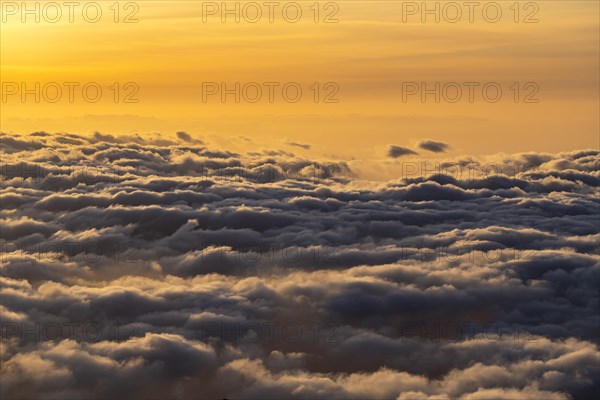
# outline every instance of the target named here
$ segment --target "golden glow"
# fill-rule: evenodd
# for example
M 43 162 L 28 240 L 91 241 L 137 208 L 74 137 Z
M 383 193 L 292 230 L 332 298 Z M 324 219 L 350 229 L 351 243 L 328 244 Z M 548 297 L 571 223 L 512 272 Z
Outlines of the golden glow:
M 446 21 L 421 23 L 419 13 L 402 23 L 403 1 L 338 1 L 337 23 L 313 22 L 312 1 L 301 2 L 304 14 L 299 23 L 287 23 L 276 10 L 273 24 L 264 14 L 257 24 L 245 21 L 220 23 L 220 14 L 202 21 L 202 1 L 137 1 L 136 23 L 122 23 L 122 19 L 136 9 L 120 1 L 119 23 L 114 23 L 113 1 L 101 1 L 103 15 L 98 23 L 85 22 L 76 11 L 73 24 L 64 14 L 59 22 L 35 21 L 32 15 L 22 24 L 20 14 L 7 16 L 4 0 L 1 33 L 1 81 L 23 83 L 29 88 L 53 82 L 99 83 L 104 93 L 97 103 L 86 102 L 76 88 L 74 102 L 69 101 L 65 89 L 59 102 L 35 101 L 31 94 L 22 102 L 18 93 L 2 101 L 1 129 L 6 132 L 53 131 L 124 133 L 186 131 L 199 137 L 225 138 L 242 135 L 276 145 L 286 138 L 313 144 L 313 150 L 342 157 L 373 157 L 378 147 L 391 143 L 407 145 L 413 140 L 425 137 L 445 141 L 462 151 L 473 154 L 503 151 L 557 151 L 598 146 L 599 120 L 598 1 L 538 1 L 537 23 L 521 22 L 533 9 L 524 9 L 525 2 L 520 2 L 519 24 L 514 22 L 513 1 L 501 1 L 503 16 L 497 24 L 485 21 L 478 7 L 471 24 L 465 14 L 457 24 Z M 235 82 L 297 82 L 304 90 L 299 103 L 286 102 L 277 90 L 275 101 L 244 102 L 222 102 L 214 95 L 209 102 L 202 102 L 203 82 L 225 82 L 232 87 Z M 430 83 L 497 82 L 504 90 L 499 103 L 485 102 L 479 93 L 473 102 L 419 101 L 417 96 L 402 102 L 402 82 L 426 82 Z M 539 87 L 538 104 L 514 102 L 511 84 L 533 82 Z M 310 86 L 319 81 L 322 97 L 328 92 L 321 86 L 330 81 L 339 86 L 338 103 L 315 103 Z M 138 103 L 123 103 L 124 96 L 134 90 L 123 86 L 130 81 L 139 86 Z M 321 1 L 320 21 L 334 10 Z M 109 86 L 119 83 L 119 101 L 114 101 L 115 89 Z

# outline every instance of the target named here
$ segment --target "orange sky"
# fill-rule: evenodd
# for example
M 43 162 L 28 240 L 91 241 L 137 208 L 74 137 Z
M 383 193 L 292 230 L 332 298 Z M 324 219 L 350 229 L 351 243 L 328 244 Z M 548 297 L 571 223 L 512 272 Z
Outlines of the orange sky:
M 268 7 L 260 6 L 263 15 L 256 24 L 243 19 L 254 17 L 253 9 L 241 14 L 240 24 L 231 19 L 223 24 L 219 14 L 202 16 L 211 2 L 191 1 L 121 1 L 116 23 L 113 1 L 96 1 L 103 13 L 96 24 L 83 19 L 81 7 L 75 9 L 72 24 L 64 6 L 58 23 L 53 9 L 40 9 L 40 22 L 35 22 L 35 15 L 22 15 L 21 2 L 2 1 L 1 54 L 2 105 L 1 130 L 7 132 L 51 131 L 130 133 L 186 131 L 195 136 L 219 142 L 242 135 L 268 145 L 287 139 L 312 144 L 314 151 L 339 157 L 372 157 L 386 144 L 408 145 L 421 138 L 446 141 L 461 152 L 474 154 L 523 151 L 557 151 L 598 146 L 599 120 L 599 10 L 597 1 L 555 1 L 519 2 L 517 17 L 513 1 L 500 1 L 502 16 L 496 24 L 485 20 L 482 5 L 474 10 L 472 24 L 464 6 L 458 23 L 450 23 L 455 11 L 440 1 L 440 22 L 421 21 L 422 13 L 410 14 L 413 2 L 389 1 L 343 1 L 319 3 L 318 24 L 315 20 L 314 1 L 298 1 L 303 13 L 298 23 L 287 22 L 280 9 L 295 2 L 280 2 L 274 13 L 274 22 L 268 22 Z M 435 103 L 431 94 L 423 104 L 418 94 L 402 101 L 403 82 L 428 82 L 429 87 L 455 82 L 464 88 L 462 101 Z M 217 93 L 203 102 L 203 82 L 226 82 L 229 87 L 256 81 L 263 89 L 262 101 L 234 103 L 232 94 L 224 104 Z M 480 87 L 492 81 L 504 91 L 498 103 L 485 102 Z M 297 104 L 284 100 L 281 87 L 292 81 L 304 90 Z M 97 103 L 86 102 L 80 88 L 95 81 L 103 90 Z M 21 83 L 32 90 L 37 82 L 48 90 L 36 104 L 34 94 L 21 98 Z M 317 81 L 320 99 L 337 88 L 336 103 L 314 102 Z M 464 82 L 478 82 L 473 102 L 469 102 Z M 265 82 L 279 82 L 270 103 Z M 536 103 L 523 103 L 523 99 L 537 87 Z M 56 104 L 47 100 L 56 96 L 53 81 L 63 90 Z M 77 83 L 71 103 L 65 82 Z M 519 82 L 519 103 L 514 103 L 515 82 Z M 132 93 L 137 103 L 124 103 L 125 96 Z M 137 22 L 122 22 L 130 13 Z M 338 23 L 322 22 L 328 14 Z M 538 23 L 523 23 L 528 16 Z M 113 100 L 118 82 L 118 102 Z M 487 20 L 495 14 L 488 9 Z M 26 2 L 32 9 L 35 2 Z

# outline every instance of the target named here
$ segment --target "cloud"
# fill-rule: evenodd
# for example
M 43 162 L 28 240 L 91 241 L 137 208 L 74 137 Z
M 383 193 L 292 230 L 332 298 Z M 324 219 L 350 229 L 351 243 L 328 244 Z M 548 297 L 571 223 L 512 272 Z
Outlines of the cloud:
M 187 133 L 183 131 L 178 131 L 176 134 L 179 139 L 185 142 L 190 142 L 192 141 L 192 137 Z
M 289 146 L 298 147 L 306 150 L 310 150 L 311 149 L 311 145 L 309 144 L 300 143 L 288 140 L 284 143 Z
M 1 397 L 5 398 L 323 398 L 550 398 L 590 398 L 600 390 L 598 337 L 600 280 L 598 210 L 600 151 L 587 149 L 556 154 L 528 153 L 445 159 L 410 172 L 395 163 L 396 179 L 385 182 L 366 182 L 344 161 L 319 160 L 268 150 L 244 154 L 184 141 L 170 141 L 157 137 L 34 133 L 22 136 L 2 134 L 11 145 L 2 151 L 0 291 L 2 295 Z
M 446 143 L 437 141 L 429 140 L 423 140 L 418 142 L 418 147 L 425 150 L 436 153 L 443 153 L 447 151 L 450 147 L 451 146 Z
M 186 143 L 200 145 L 205 143 L 202 140 L 198 139 L 194 139 L 191 135 L 186 132 L 182 131 L 177 131 L 176 134 L 177 138 L 182 141 Z
M 417 155 L 418 153 L 408 148 L 394 145 L 390 145 L 388 149 L 387 155 L 392 158 L 397 158 L 408 155 Z

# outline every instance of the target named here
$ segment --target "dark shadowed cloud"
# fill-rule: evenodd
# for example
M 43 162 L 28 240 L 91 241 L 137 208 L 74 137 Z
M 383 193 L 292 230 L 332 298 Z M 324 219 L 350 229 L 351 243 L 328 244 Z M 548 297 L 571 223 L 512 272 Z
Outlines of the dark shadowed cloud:
M 397 158 L 408 155 L 417 155 L 418 153 L 408 148 L 395 145 L 390 145 L 387 152 L 387 155 L 392 158 Z
M 204 142 L 203 141 L 198 139 L 194 139 L 191 135 L 184 131 L 178 131 L 177 133 L 176 131 L 176 136 L 182 141 L 188 143 L 199 144 L 203 144 Z
M 311 145 L 309 144 L 300 143 L 288 140 L 288 141 L 285 142 L 286 145 L 294 147 L 298 147 L 307 150 L 311 149 Z
M 437 141 L 429 140 L 423 140 L 418 142 L 417 146 L 422 149 L 432 152 L 437 153 L 443 153 L 450 149 L 450 145 L 446 143 Z
M 185 142 L 191 142 L 192 140 L 192 136 L 187 133 L 183 131 L 178 131 L 176 134 L 179 139 Z

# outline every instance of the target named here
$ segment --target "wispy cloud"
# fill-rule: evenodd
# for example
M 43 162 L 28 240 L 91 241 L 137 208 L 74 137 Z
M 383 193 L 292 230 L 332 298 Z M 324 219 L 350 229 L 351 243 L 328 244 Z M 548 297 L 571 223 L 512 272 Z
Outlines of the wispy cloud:
M 418 153 L 408 148 L 395 145 L 390 145 L 387 152 L 387 155 L 392 158 L 398 158 L 404 156 L 413 155 L 417 155 Z
M 425 150 L 436 153 L 443 153 L 450 149 L 450 145 L 446 143 L 437 141 L 429 140 L 422 140 L 417 143 L 417 146 L 422 149 Z

